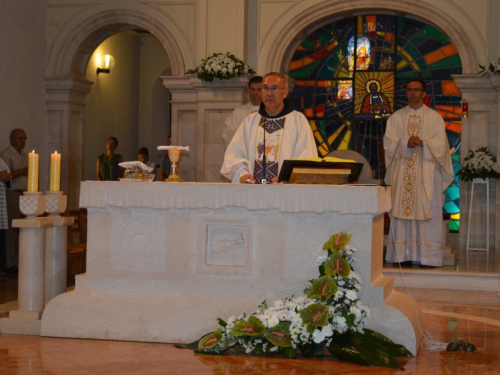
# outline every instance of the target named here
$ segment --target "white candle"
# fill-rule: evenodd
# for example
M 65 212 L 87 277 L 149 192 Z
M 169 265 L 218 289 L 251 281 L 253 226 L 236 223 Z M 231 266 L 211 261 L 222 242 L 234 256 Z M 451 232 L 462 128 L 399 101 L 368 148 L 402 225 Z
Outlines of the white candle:
M 38 192 L 38 186 L 39 164 L 39 155 L 34 152 L 34 150 L 33 149 L 32 153 L 29 153 L 28 168 L 28 187 L 27 191 L 30 192 Z
M 61 158 L 61 154 L 58 154 L 56 150 L 55 152 L 51 154 L 50 175 L 50 184 L 49 191 L 54 192 L 60 191 L 60 180 Z

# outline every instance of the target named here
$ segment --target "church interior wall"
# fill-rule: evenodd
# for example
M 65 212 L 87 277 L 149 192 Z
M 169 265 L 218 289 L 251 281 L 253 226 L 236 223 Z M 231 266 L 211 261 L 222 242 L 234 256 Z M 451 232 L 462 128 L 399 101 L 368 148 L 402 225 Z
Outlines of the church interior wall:
M 27 133 L 26 151 L 35 150 L 40 156 L 40 186 L 48 186 L 48 165 L 50 157 L 47 147 L 48 137 L 59 137 L 59 134 L 47 134 L 47 120 L 45 104 L 44 77 L 46 44 L 45 46 L 46 25 L 45 21 L 46 9 L 46 0 L 28 0 L 24 1 L 0 1 L 0 71 L 0 134 L 1 140 L 0 151 L 8 147 L 10 131 L 15 128 L 23 128 Z

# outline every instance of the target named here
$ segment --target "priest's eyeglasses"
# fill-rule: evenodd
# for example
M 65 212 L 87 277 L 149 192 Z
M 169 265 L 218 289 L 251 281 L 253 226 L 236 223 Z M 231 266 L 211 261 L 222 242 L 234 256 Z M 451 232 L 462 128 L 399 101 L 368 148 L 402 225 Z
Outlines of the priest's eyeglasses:
M 424 91 L 420 88 L 407 88 L 406 91 L 409 92 L 413 92 L 418 93 Z
M 285 89 L 285 87 L 271 86 L 273 87 L 264 86 L 263 88 L 262 86 L 262 91 L 266 93 L 268 92 L 272 92 L 274 94 L 278 94 L 279 90 L 284 89 Z

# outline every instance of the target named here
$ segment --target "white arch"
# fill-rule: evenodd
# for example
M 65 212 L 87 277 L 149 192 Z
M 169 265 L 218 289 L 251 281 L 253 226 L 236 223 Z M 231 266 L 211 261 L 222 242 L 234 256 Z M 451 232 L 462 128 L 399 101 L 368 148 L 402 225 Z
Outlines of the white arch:
M 83 21 L 81 16 L 76 20 L 65 25 L 54 42 L 49 55 L 47 67 L 47 77 L 66 77 L 73 76 L 81 78 L 85 78 L 85 70 L 89 59 L 97 46 L 106 38 L 117 32 L 135 27 L 143 28 L 157 38 L 167 53 L 171 64 L 173 76 L 183 76 L 185 71 L 185 60 L 187 55 L 188 63 L 191 64 L 188 42 L 183 40 L 182 33 L 172 22 L 163 22 L 152 16 L 138 10 L 111 9 L 102 11 L 99 7 L 95 7 L 84 16 Z M 183 54 L 177 41 L 173 35 L 173 31 L 185 46 Z
M 323 24 L 329 22 L 336 17 L 351 17 L 357 15 L 360 11 L 378 13 L 387 11 L 406 16 L 411 16 L 433 24 L 446 33 L 456 47 L 461 59 L 463 74 L 476 74 L 478 67 L 478 61 L 487 61 L 487 56 L 485 42 L 476 26 L 464 11 L 449 6 L 449 13 L 428 3 L 406 0 L 351 0 L 353 1 L 331 2 L 318 1 L 311 6 L 311 2 L 301 2 L 287 11 L 273 25 L 262 39 L 264 40 L 258 53 L 259 71 L 288 71 L 288 64 L 297 46 L 305 37 Z

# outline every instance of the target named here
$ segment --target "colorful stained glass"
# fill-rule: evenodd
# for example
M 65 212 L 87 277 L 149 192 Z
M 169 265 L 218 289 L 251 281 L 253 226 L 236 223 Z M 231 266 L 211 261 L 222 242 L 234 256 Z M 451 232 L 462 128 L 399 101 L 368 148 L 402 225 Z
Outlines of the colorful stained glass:
M 414 19 L 389 15 L 370 14 L 332 22 L 311 33 L 297 48 L 289 65 L 289 75 L 297 79 L 295 87 L 289 96 L 294 107 L 305 114 L 311 124 L 320 154 L 324 156 L 333 150 L 349 148 L 366 156 L 374 171 L 374 178 L 383 178 L 385 171 L 382 140 L 385 129 L 386 116 L 407 105 L 406 86 L 409 79 L 416 78 L 424 80 L 427 89 L 424 103 L 440 113 L 445 122 L 455 172 L 460 169 L 461 127 L 461 94 L 456 87 L 451 75 L 462 73 L 460 58 L 454 45 L 446 35 L 434 27 Z M 458 230 L 460 217 L 459 182 L 457 177 L 454 183 L 446 192 L 445 211 L 453 214 L 449 229 Z

